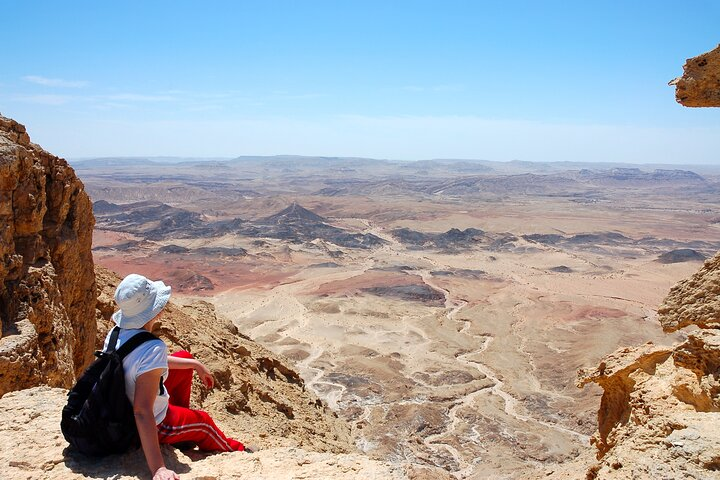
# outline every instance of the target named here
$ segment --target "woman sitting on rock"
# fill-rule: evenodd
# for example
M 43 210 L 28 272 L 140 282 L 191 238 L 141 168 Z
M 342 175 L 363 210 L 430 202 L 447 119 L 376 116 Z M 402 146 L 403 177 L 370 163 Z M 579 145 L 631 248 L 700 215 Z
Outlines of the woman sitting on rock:
M 214 379 L 210 371 L 187 351 L 181 351 L 168 356 L 167 347 L 163 341 L 158 339 L 143 343 L 126 356 L 123 360 L 126 393 L 133 407 L 138 432 L 146 459 L 154 480 L 179 479 L 178 475 L 165 467 L 159 444 L 197 445 L 201 451 L 241 451 L 246 450 L 243 444 L 224 435 L 207 413 L 189 408 L 193 369 L 208 388 L 213 388 Z M 160 281 L 151 281 L 142 275 L 132 274 L 124 278 L 117 288 L 114 298 L 120 309 L 111 316 L 120 329 L 116 349 L 142 330 L 151 331 L 154 324 L 161 316 L 170 296 L 171 288 Z M 106 349 L 110 338 L 109 334 L 104 343 Z

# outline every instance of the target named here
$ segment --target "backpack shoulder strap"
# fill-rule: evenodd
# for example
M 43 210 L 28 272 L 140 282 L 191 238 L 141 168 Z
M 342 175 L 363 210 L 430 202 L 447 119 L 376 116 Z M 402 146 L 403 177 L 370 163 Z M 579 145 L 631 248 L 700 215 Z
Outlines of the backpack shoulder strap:
M 111 334 L 108 343 L 107 349 L 105 350 L 107 353 L 111 353 L 115 351 L 120 331 L 120 327 L 116 326 L 112 328 Z
M 121 361 L 130 353 L 136 348 L 142 344 L 148 341 L 155 340 L 159 340 L 159 338 L 146 330 L 135 335 L 125 342 L 121 346 L 117 351 L 117 353 Z

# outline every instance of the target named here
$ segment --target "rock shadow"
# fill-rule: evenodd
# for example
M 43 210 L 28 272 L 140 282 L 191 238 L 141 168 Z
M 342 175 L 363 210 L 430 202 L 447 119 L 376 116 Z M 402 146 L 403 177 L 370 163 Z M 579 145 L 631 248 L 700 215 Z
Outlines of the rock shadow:
M 126 453 L 97 457 L 87 456 L 75 450 L 71 447 L 66 447 L 63 451 L 63 462 L 68 469 L 75 473 L 92 478 L 114 478 L 121 475 L 135 477 L 142 479 L 151 479 L 152 475 L 149 470 L 142 449 L 138 448 Z M 166 467 L 181 475 L 191 472 L 191 466 L 181 461 L 178 455 L 178 450 L 172 447 L 162 445 L 161 449 Z M 192 452 L 184 452 L 194 460 L 202 459 L 209 454 L 203 452 L 195 452 L 199 455 L 192 455 Z

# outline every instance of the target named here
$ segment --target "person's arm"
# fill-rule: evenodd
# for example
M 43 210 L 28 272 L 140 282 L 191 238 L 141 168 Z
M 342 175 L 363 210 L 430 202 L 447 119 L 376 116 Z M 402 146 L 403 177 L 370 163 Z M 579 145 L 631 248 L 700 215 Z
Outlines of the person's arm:
M 142 374 L 137 378 L 133 403 L 134 415 L 143 451 L 149 468 L 153 476 L 153 480 L 179 480 L 179 476 L 174 472 L 166 468 L 160 449 L 158 438 L 158 433 L 153 410 L 154 403 L 157 396 L 159 383 L 164 369 L 154 369 Z
M 191 368 L 195 370 L 206 387 L 211 388 L 214 386 L 214 378 L 208 368 L 198 360 L 171 356 L 168 356 L 168 369 L 187 369 Z

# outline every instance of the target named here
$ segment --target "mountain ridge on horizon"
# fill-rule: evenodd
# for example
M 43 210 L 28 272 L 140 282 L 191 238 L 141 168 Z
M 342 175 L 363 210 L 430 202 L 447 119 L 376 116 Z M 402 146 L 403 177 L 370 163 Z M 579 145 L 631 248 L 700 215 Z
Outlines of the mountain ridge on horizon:
M 242 155 L 234 157 L 211 156 L 207 157 L 179 156 L 108 156 L 71 158 L 67 161 L 77 169 L 91 169 L 95 167 L 128 166 L 153 164 L 164 165 L 184 165 L 201 163 L 206 164 L 214 162 L 221 165 L 226 164 L 250 163 L 259 164 L 282 161 L 302 161 L 306 167 L 311 163 L 323 163 L 329 166 L 334 163 L 338 166 L 361 163 L 365 166 L 373 165 L 400 166 L 435 166 L 469 165 L 487 168 L 487 173 L 501 174 L 539 172 L 554 173 L 562 171 L 587 169 L 606 170 L 617 168 L 636 168 L 646 172 L 657 170 L 688 170 L 701 174 L 720 175 L 720 165 L 684 163 L 630 163 L 626 162 L 538 161 L 518 160 L 502 161 L 466 158 L 437 158 L 408 160 L 345 156 L 299 155 L 285 154 L 277 155 Z

